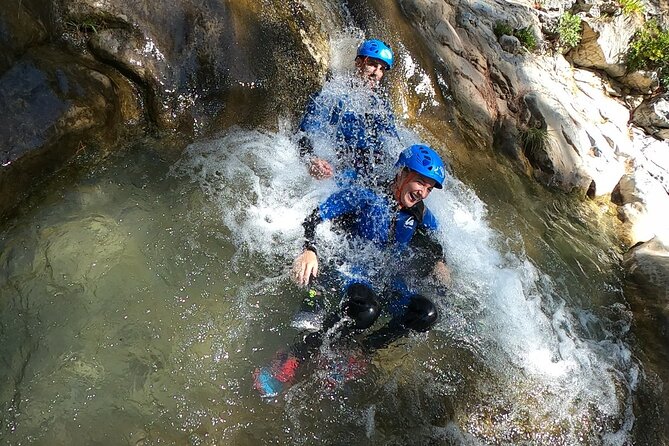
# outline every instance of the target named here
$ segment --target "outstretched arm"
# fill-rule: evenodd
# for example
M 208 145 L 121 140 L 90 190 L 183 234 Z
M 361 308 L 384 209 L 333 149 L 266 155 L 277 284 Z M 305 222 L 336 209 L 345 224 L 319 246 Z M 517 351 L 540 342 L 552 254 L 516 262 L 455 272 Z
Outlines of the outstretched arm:
M 315 238 L 316 226 L 322 221 L 318 207 L 312 211 L 312 213 L 304 220 L 303 224 L 305 237 L 304 250 L 293 262 L 292 273 L 293 280 L 299 285 L 303 286 L 307 286 L 312 276 L 315 277 L 318 275 L 318 260 L 315 245 Z
M 452 281 L 451 276 L 451 270 L 444 260 L 444 251 L 442 246 L 435 236 L 435 232 L 439 226 L 435 216 L 425 207 L 421 224 L 414 235 L 414 245 L 421 253 L 420 258 L 426 268 L 420 268 L 426 276 L 429 274 L 438 284 L 450 286 Z
M 318 265 L 317 250 L 315 246 L 316 232 L 316 228 L 322 221 L 334 219 L 360 211 L 360 206 L 364 204 L 366 195 L 363 190 L 356 193 L 349 189 L 343 189 L 331 195 L 305 219 L 303 223 L 305 240 L 303 252 L 296 259 L 293 264 L 293 277 L 296 283 L 300 285 L 307 285 L 312 276 L 316 277 L 318 273 Z

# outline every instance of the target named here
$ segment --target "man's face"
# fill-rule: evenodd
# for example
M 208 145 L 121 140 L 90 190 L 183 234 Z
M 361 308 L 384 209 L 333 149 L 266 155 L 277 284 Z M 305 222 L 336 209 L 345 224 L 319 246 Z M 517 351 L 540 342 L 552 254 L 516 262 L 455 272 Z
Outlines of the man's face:
M 395 197 L 402 208 L 410 208 L 426 198 L 431 192 L 435 185 L 435 181 L 408 169 L 404 169 L 399 175 L 395 183 Z
M 374 58 L 358 56 L 356 59 L 356 66 L 358 69 L 361 76 L 362 77 L 371 81 L 372 86 L 376 86 L 384 76 L 387 66 L 383 61 Z

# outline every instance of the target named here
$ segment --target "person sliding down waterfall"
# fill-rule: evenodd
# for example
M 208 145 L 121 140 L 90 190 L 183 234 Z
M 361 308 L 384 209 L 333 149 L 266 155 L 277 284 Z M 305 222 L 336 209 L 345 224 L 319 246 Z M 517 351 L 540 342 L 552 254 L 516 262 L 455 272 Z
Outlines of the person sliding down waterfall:
M 300 156 L 308 161 L 310 175 L 317 179 L 327 179 L 335 176 L 339 180 L 376 180 L 372 175 L 379 175 L 374 170 L 376 166 L 389 164 L 393 161 L 388 159 L 388 143 L 399 144 L 399 137 L 395 125 L 395 119 L 387 99 L 380 93 L 380 83 L 385 73 L 393 67 L 394 55 L 390 47 L 380 40 L 372 39 L 364 41 L 358 48 L 355 63 L 357 76 L 349 86 L 350 90 L 344 94 L 323 90 L 310 98 L 305 114 L 300 125 Z M 314 142 L 324 140 L 334 140 L 336 160 L 328 160 L 315 155 Z M 341 169 L 336 174 L 333 164 L 339 165 Z
M 384 347 L 412 331 L 427 332 L 438 320 L 438 309 L 431 300 L 415 291 L 409 284 L 413 278 L 431 274 L 436 285 L 449 285 L 451 272 L 443 260 L 443 249 L 433 235 L 438 226 L 436 218 L 422 202 L 435 188 L 441 189 L 445 178 L 445 167 L 439 155 L 428 146 L 417 144 L 404 150 L 395 164 L 396 176 L 387 184 L 383 193 L 354 184 L 331 195 L 304 220 L 305 238 L 304 250 L 294 261 L 292 273 L 297 284 L 303 286 L 322 280 L 329 281 L 327 288 L 332 288 L 333 276 L 339 287 L 341 304 L 337 310 L 326 315 L 320 329 L 307 335 L 287 351 L 280 354 L 269 366 L 256 370 L 254 377 L 255 386 L 262 396 L 274 397 L 292 382 L 300 366 L 318 350 L 325 340 L 344 339 L 351 334 L 364 334 L 376 321 L 384 308 L 392 318 L 388 323 L 363 338 L 362 345 L 368 352 Z M 336 230 L 340 230 L 351 245 L 363 250 L 370 244 L 384 255 L 370 259 L 363 259 L 344 271 L 339 270 L 336 275 L 320 274 L 315 238 L 316 226 L 328 220 L 333 222 Z

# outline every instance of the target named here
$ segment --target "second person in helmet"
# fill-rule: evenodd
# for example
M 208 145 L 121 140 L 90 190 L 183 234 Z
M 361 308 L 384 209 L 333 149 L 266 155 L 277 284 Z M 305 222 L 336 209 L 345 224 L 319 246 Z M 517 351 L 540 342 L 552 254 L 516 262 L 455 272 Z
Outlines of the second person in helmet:
M 300 125 L 301 137 L 298 142 L 301 156 L 307 160 L 310 174 L 316 179 L 327 179 L 347 170 L 344 176 L 352 176 L 364 181 L 374 178 L 376 167 L 387 162 L 388 144 L 400 144 L 395 124 L 395 118 L 388 101 L 378 88 L 386 72 L 394 66 L 394 55 L 390 47 L 380 40 L 372 39 L 363 41 L 358 47 L 355 60 L 356 74 L 362 84 L 369 87 L 364 95 L 360 95 L 359 87 L 353 95 L 353 87 L 349 93 L 323 90 L 310 98 L 305 114 Z M 334 146 L 335 154 L 334 160 L 315 155 L 314 147 L 324 140 Z

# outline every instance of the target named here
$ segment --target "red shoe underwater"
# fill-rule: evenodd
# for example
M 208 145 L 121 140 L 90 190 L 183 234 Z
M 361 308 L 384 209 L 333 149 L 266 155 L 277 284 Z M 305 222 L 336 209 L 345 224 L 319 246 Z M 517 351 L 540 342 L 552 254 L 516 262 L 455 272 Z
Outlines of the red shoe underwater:
M 279 354 L 277 359 L 273 360 L 270 365 L 260 369 L 256 369 L 254 373 L 254 387 L 260 394 L 264 398 L 269 398 L 277 396 L 284 389 L 284 385 L 291 383 L 296 374 L 300 364 L 299 359 L 290 353 L 283 352 Z

